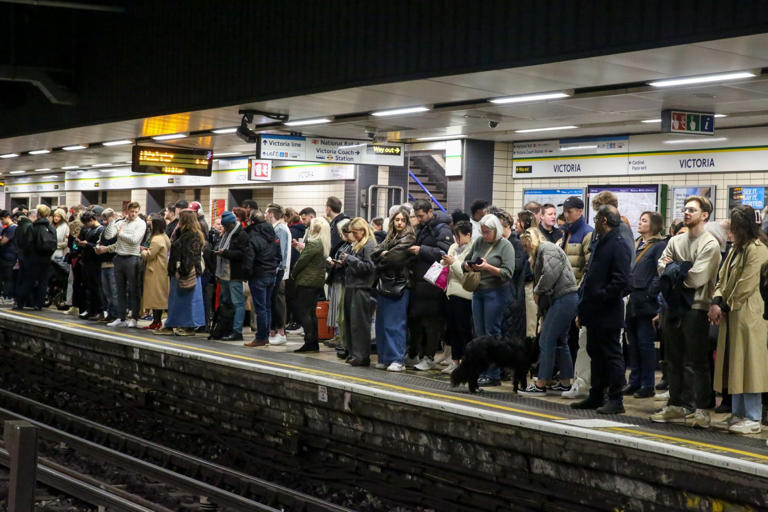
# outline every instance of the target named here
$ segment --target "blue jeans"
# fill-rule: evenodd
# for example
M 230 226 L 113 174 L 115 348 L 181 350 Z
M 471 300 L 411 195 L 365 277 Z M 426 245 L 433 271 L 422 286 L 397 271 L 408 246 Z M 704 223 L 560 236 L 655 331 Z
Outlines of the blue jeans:
M 741 394 L 732 394 L 732 415 L 738 417 L 744 417 L 750 420 L 761 421 L 762 417 L 762 408 L 761 393 L 741 393 Z
M 381 296 L 377 297 L 376 325 L 376 345 L 379 362 L 388 365 L 393 362 L 404 363 L 406 351 L 407 313 L 409 298 L 409 290 L 406 289 L 402 297 L 393 299 Z
M 221 289 L 220 298 L 221 302 L 232 306 L 234 311 L 234 315 L 232 331 L 236 334 L 242 335 L 242 331 L 245 309 L 245 300 L 243 292 L 243 282 L 232 280 L 220 280 Z
M 629 379 L 629 386 L 636 387 L 653 388 L 655 381 L 656 351 L 654 344 L 655 331 L 652 324 L 652 316 L 642 316 L 644 317 L 626 318 L 626 325 L 631 373 Z
M 102 301 L 105 306 L 108 313 L 111 317 L 118 318 L 118 303 L 117 299 L 118 297 L 115 276 L 114 267 L 103 267 L 101 271 L 102 297 Z
M 275 276 L 269 276 L 265 277 L 255 278 L 249 281 L 249 286 L 252 296 L 252 300 L 257 320 L 257 328 L 256 339 L 262 341 L 268 340 L 271 321 L 271 299 L 272 293 L 275 283 Z
M 507 305 L 512 297 L 512 290 L 510 284 L 505 284 L 499 287 L 487 289 L 477 290 L 473 293 L 472 304 L 472 312 L 476 336 L 493 335 L 501 335 L 503 315 Z M 500 379 L 500 369 L 492 365 L 483 375 L 492 379 Z
M 540 352 L 539 367 L 537 379 L 546 381 L 552 378 L 556 358 L 561 380 L 573 378 L 573 363 L 568 345 L 564 342 L 571 323 L 577 314 L 578 295 L 575 291 L 555 299 L 545 315 L 539 340 Z

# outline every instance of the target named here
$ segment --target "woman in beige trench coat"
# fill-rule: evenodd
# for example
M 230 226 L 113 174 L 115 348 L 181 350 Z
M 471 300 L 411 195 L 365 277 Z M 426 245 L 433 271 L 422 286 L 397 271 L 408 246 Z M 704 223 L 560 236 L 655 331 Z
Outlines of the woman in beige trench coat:
M 168 256 L 170 249 L 170 240 L 165 233 L 166 223 L 162 216 L 153 214 L 148 221 L 151 228 L 151 235 L 149 248 L 142 247 L 142 258 L 145 263 L 145 267 L 143 291 L 143 309 L 151 309 L 153 313 L 153 322 L 144 329 L 158 329 L 162 327 L 162 312 L 168 308 L 168 300 L 170 287 L 167 269 Z
M 734 245 L 722 265 L 712 304 L 708 316 L 712 323 L 719 326 L 714 388 L 721 392 L 725 387 L 732 396 L 732 414 L 717 426 L 735 433 L 750 434 L 760 433 L 762 413 L 761 393 L 768 392 L 768 323 L 763 319 L 764 303 L 759 290 L 761 265 L 768 260 L 768 241 L 757 223 L 754 210 L 749 206 L 738 206 L 731 211 L 731 229 L 734 239 Z

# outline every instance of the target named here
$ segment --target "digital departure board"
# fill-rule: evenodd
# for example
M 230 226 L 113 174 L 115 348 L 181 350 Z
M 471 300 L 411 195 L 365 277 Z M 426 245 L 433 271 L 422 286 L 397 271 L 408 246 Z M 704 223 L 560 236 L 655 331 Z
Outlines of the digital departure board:
M 134 146 L 132 154 L 132 172 L 177 175 L 210 176 L 212 171 L 213 151 L 204 149 L 169 148 L 165 147 L 141 146 Z

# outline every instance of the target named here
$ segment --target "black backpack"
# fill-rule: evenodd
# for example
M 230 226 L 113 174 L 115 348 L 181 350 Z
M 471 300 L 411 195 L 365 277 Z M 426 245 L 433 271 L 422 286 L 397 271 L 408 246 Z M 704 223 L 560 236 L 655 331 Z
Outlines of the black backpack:
M 58 243 L 56 231 L 50 224 L 42 224 L 33 227 L 35 231 L 34 247 L 37 255 L 50 258 L 57 249 Z
M 232 332 L 235 312 L 231 305 L 227 303 L 219 302 L 219 307 L 215 312 L 211 323 L 210 332 L 208 339 L 219 340 L 228 335 Z

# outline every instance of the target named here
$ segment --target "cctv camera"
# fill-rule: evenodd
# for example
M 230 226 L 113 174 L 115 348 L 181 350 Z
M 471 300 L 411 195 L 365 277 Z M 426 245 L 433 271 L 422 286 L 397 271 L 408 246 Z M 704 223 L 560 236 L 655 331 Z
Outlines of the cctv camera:
M 489 120 L 488 123 L 489 128 L 495 128 L 499 125 L 499 121 Z

